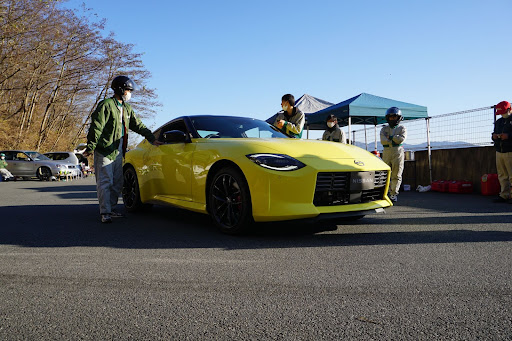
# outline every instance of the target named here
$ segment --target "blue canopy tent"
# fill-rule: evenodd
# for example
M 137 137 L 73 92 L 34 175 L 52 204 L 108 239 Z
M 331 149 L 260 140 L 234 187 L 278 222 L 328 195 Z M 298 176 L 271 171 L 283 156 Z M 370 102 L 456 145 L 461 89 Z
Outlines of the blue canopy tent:
M 327 116 L 333 114 L 338 118 L 338 122 L 340 126 L 345 126 L 353 124 L 367 124 L 376 125 L 386 123 L 385 118 L 385 114 L 387 109 L 394 106 L 401 109 L 404 120 L 423 118 L 428 118 L 427 107 L 394 100 L 365 93 L 362 93 L 358 95 L 339 103 L 313 113 L 306 114 L 306 119 L 308 124 L 308 128 L 314 130 L 324 130 L 326 126 L 325 121 Z

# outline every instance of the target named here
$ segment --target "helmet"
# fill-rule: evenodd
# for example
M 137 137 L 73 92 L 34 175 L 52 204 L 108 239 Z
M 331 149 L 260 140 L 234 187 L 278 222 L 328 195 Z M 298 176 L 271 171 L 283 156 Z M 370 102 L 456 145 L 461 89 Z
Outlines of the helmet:
M 386 112 L 385 118 L 388 123 L 389 124 L 393 123 L 395 125 L 399 123 L 399 122 L 403 120 L 403 117 L 401 111 L 398 107 L 390 107 Z M 398 119 L 396 120 L 390 120 L 390 116 L 391 116 L 394 115 L 398 116 Z
M 124 95 L 125 90 L 128 90 L 133 91 L 135 87 L 135 83 L 129 78 L 126 76 L 117 76 L 112 80 L 111 87 L 114 91 L 114 93 L 121 96 Z

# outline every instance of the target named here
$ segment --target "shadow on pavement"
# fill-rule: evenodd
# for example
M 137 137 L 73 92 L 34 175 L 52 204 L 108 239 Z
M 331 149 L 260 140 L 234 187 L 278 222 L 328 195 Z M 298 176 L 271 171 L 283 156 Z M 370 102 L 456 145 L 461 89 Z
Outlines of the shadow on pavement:
M 491 201 L 496 198 L 492 196 L 484 196 L 477 193 L 465 194 L 434 192 L 426 192 L 422 193 L 412 191 L 400 193 L 398 202 L 395 206 L 399 207 L 403 206 L 414 207 L 424 210 L 425 209 L 435 210 L 441 212 L 455 212 L 478 213 L 494 213 L 503 212 L 510 213 L 512 210 L 512 205 L 506 204 L 498 204 Z
M 156 248 L 219 248 L 227 250 L 277 248 L 343 246 L 448 243 L 468 243 L 512 241 L 512 232 L 500 231 L 478 231 L 463 229 L 447 229 L 430 231 L 363 233 L 369 227 L 379 228 L 383 224 L 411 224 L 424 225 L 447 224 L 463 224 L 467 217 L 447 217 L 443 223 L 435 214 L 423 218 L 389 219 L 374 218 L 361 220 L 356 223 L 349 223 L 354 227 L 361 226 L 362 233 L 343 233 L 342 230 L 325 234 L 316 234 L 320 231 L 332 229 L 332 224 L 317 224 L 277 223 L 257 224 L 254 231 L 244 236 L 232 236 L 220 234 L 213 225 L 207 215 L 200 214 L 172 208 L 157 206 L 147 213 L 128 214 L 126 218 L 116 218 L 112 224 L 100 224 L 99 219 L 98 208 L 96 204 L 81 205 L 14 206 L 0 207 L 0 215 L 3 219 L 0 229 L 0 244 L 30 247 L 69 247 L 82 246 L 139 249 Z M 471 223 L 508 222 L 510 217 L 471 216 Z

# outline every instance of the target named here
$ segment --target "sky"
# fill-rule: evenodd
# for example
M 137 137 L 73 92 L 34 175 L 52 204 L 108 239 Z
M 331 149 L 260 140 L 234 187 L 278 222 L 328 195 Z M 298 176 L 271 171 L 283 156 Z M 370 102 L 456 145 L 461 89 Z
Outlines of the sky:
M 147 80 L 147 86 L 155 89 L 162 107 L 158 108 L 156 116 L 144 122 L 151 128 L 157 128 L 175 117 L 192 114 L 233 115 L 266 119 L 280 110 L 281 96 L 290 92 L 297 99 L 305 93 L 335 104 L 364 92 L 379 96 L 426 106 L 430 116 L 489 106 L 504 100 L 512 101 L 510 86 L 512 80 L 511 55 L 512 0 L 463 1 L 453 0 L 362 1 L 328 0 L 305 1 L 257 0 L 250 1 L 148 0 L 142 1 L 68 0 L 66 7 L 79 8 L 82 3 L 107 21 L 105 33 L 114 32 L 117 41 L 133 44 L 135 53 L 143 53 L 142 61 L 153 77 Z

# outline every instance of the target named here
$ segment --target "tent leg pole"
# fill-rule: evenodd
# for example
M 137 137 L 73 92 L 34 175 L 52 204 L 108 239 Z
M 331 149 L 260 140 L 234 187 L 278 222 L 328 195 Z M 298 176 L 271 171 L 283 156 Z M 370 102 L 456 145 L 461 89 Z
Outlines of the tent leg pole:
M 430 183 L 434 182 L 433 181 L 432 172 L 432 161 L 431 152 L 430 133 L 430 118 L 428 117 L 426 118 L 427 138 L 427 143 L 428 157 L 428 161 L 429 173 Z
M 352 143 L 351 134 L 350 136 L 351 132 L 351 118 L 349 115 L 348 120 L 348 144 L 352 144 L 351 141 Z
M 367 134 L 366 128 L 366 124 L 364 124 L 365 140 L 365 149 L 368 150 Z
M 307 139 L 309 139 L 309 123 L 307 126 Z
M 374 128 L 375 145 L 375 151 L 377 151 L 377 126 L 375 123 Z

